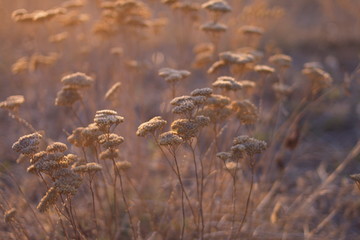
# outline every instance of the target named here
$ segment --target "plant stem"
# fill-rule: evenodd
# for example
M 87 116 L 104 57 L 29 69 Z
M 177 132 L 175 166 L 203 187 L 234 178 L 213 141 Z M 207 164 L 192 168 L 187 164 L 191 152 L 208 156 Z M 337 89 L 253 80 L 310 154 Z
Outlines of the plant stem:
M 246 203 L 245 212 L 239 227 L 237 233 L 238 234 L 239 234 L 242 228 L 246 218 L 249 206 L 251 196 L 253 187 L 254 179 L 254 167 L 255 169 L 254 163 L 250 163 L 251 173 L 251 179 L 250 188 L 247 199 Z
M 153 137 L 157 145 L 161 151 L 165 158 L 172 170 L 178 178 L 180 183 L 181 179 L 181 176 L 179 176 L 177 171 L 162 148 L 155 136 L 154 134 Z M 181 188 L 184 193 L 186 199 L 188 203 L 190 209 L 192 213 L 194 219 L 194 223 L 197 227 L 196 216 L 195 212 L 190 202 L 190 200 L 187 194 L 183 185 L 181 183 Z M 171 154 L 171 151 L 170 152 Z
M 119 176 L 120 184 L 120 188 L 122 196 L 123 201 L 125 206 L 125 209 L 129 219 L 129 223 L 132 230 L 133 238 L 135 240 L 137 239 L 137 233 L 134 226 L 132 222 L 132 218 L 129 205 L 127 201 L 126 196 L 124 190 L 122 176 L 118 168 L 117 167 L 114 159 L 112 159 L 114 166 L 114 168 Z
M 180 240 L 182 240 L 184 239 L 185 223 L 185 213 L 184 196 L 184 186 L 182 181 L 181 174 L 177 159 L 176 154 L 176 152 L 174 148 L 173 147 L 172 151 L 175 164 L 178 178 L 182 190 L 181 193 L 181 197 L 182 215 L 182 227 L 181 231 Z

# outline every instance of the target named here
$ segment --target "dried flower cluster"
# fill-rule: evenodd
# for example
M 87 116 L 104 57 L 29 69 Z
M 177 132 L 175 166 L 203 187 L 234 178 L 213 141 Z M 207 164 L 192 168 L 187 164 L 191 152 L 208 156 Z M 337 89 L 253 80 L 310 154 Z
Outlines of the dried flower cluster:
M 161 129 L 165 124 L 166 126 L 167 121 L 163 120 L 160 116 L 157 116 L 144 123 L 143 123 L 139 126 L 137 131 L 136 134 L 138 136 L 144 137 L 149 134 L 154 134 L 156 130 L 157 130 Z
M 227 91 L 237 91 L 241 89 L 242 89 L 243 86 L 233 78 L 228 76 L 221 76 L 223 77 L 218 77 L 217 79 L 212 85 L 214 88 L 218 88 L 223 89 Z
M 15 96 L 10 96 L 4 101 L 0 102 L 0 108 L 8 110 L 13 111 L 17 110 L 25 101 L 25 100 L 24 96 L 20 95 L 13 95 Z
M 64 87 L 57 93 L 57 97 L 55 100 L 55 105 L 60 106 L 71 106 L 77 101 L 82 99 L 81 94 L 80 96 L 79 90 L 88 87 L 92 85 L 94 81 L 93 78 L 90 77 L 83 73 L 78 72 L 73 74 L 67 75 L 61 79 L 61 81 L 64 85 Z
M 59 58 L 59 54 L 54 52 L 50 52 L 48 55 L 44 55 L 37 53 L 32 54 L 30 57 L 23 57 L 19 58 L 12 66 L 12 70 L 11 68 L 13 74 L 17 74 L 25 72 L 33 72 L 42 66 L 50 66 L 54 64 Z
M 41 200 L 38 206 L 39 211 L 43 212 L 47 210 L 56 203 L 59 194 L 63 194 L 67 196 L 75 195 L 82 182 L 82 178 L 69 167 L 77 160 L 76 156 L 71 154 L 65 155 L 64 153 L 67 149 L 66 145 L 60 142 L 55 142 L 47 147 L 45 151 L 38 152 L 38 146 L 42 137 L 38 132 L 21 137 L 13 146 L 13 150 L 15 151 L 29 156 L 31 164 L 27 171 L 39 175 L 44 174 L 49 176 L 53 182 L 52 186 Z
M 249 163 L 253 166 L 255 163 L 253 158 L 255 154 L 259 154 L 265 151 L 267 147 L 266 142 L 250 137 L 246 135 L 242 135 L 234 138 L 232 146 L 230 152 L 221 152 L 217 153 L 217 157 L 223 161 L 225 165 L 225 169 L 229 171 L 233 174 L 236 170 L 240 168 L 240 161 L 244 159 L 248 159 Z
M 167 82 L 170 83 L 176 83 L 190 76 L 190 72 L 186 70 L 177 70 L 169 68 L 163 68 L 161 69 L 160 69 L 158 74 Z
M 241 101 L 236 101 L 232 102 L 231 106 L 236 116 L 241 122 L 241 123 L 245 125 L 250 124 L 255 124 L 259 117 L 258 112 L 258 110 L 256 106 L 248 100 L 243 100 Z

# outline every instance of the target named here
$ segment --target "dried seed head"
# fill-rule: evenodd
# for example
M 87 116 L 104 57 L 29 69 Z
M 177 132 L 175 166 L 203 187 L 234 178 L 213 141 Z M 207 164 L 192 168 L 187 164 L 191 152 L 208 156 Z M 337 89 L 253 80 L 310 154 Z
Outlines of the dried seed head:
M 171 5 L 177 2 L 179 0 L 162 0 L 161 2 L 168 5 Z
M 269 62 L 281 68 L 287 68 L 291 66 L 292 62 L 292 58 L 290 56 L 282 54 L 277 54 L 275 55 L 274 55 L 269 58 Z
M 103 134 L 98 137 L 98 139 L 99 143 L 103 145 L 103 147 L 107 149 L 110 148 L 115 148 L 119 146 L 120 144 L 124 142 L 124 138 L 116 134 L 112 133 L 113 134 Z
M 15 110 L 19 108 L 24 102 L 25 101 L 24 96 L 20 95 L 13 95 L 15 96 L 10 96 L 4 101 L 0 102 L 0 108 L 10 110 Z
M 16 9 L 18 10 L 13 11 L 11 15 L 12 19 L 16 21 L 16 19 L 21 17 L 22 16 L 23 16 L 29 12 L 25 9 Z
M 125 171 L 129 170 L 132 166 L 132 164 L 128 161 L 119 161 L 121 162 L 116 162 L 116 165 L 117 169 L 122 170 L 120 171 Z
M 111 100 L 116 94 L 119 90 L 121 85 L 121 82 L 117 82 L 106 92 L 105 97 L 106 100 Z
M 55 100 L 55 105 L 58 106 L 71 106 L 77 101 L 81 99 L 81 97 L 77 90 L 78 89 L 75 89 L 70 86 L 64 86 L 57 94 L 57 96 Z
M 243 81 L 238 81 L 239 85 L 240 83 L 241 85 L 244 89 L 249 89 L 254 88 L 256 87 L 256 83 L 252 81 L 248 80 L 241 80 Z
M 29 68 L 29 58 L 25 57 L 22 57 L 20 58 L 12 65 L 11 70 L 13 74 L 17 74 L 28 70 Z
M 245 25 L 247 26 L 242 26 L 240 29 L 241 32 L 246 35 L 249 35 L 262 36 L 264 32 L 264 29 L 259 27 L 250 25 Z
M 196 116 L 195 120 L 197 123 L 199 127 L 204 127 L 209 125 L 210 121 L 211 121 L 209 117 L 203 115 L 199 115 L 197 116 Z
M 293 93 L 294 89 L 294 87 L 290 86 L 280 83 L 274 83 L 272 87 L 277 97 L 280 99 L 284 98 L 291 95 Z
M 207 42 L 203 43 L 196 44 L 194 48 L 193 47 L 193 51 L 195 54 L 208 53 L 212 54 L 215 49 L 215 47 L 213 43 L 205 43 Z
M 178 106 L 174 107 L 172 111 L 174 114 L 178 114 L 191 115 L 192 112 L 195 108 L 195 104 L 190 100 L 186 101 L 184 101 Z
M 71 154 L 67 154 L 65 157 L 68 162 L 68 164 L 69 166 L 79 161 L 79 157 L 77 155 Z
M 43 213 L 44 212 L 45 212 L 51 207 L 56 204 L 56 202 L 58 198 L 58 193 L 55 187 L 51 187 L 47 192 L 43 198 L 41 200 L 37 207 L 38 210 Z
M 86 1 L 84 0 L 69 0 L 64 2 L 60 5 L 64 8 L 70 9 L 82 7 L 85 5 Z
M 176 146 L 180 145 L 183 141 L 181 137 L 177 135 L 178 134 L 174 131 L 167 131 L 169 132 L 162 133 L 159 137 L 159 143 L 160 145 L 169 146 Z
M 199 130 L 199 124 L 195 121 L 190 120 L 186 119 L 176 119 L 171 125 L 171 130 L 172 130 L 178 134 L 184 141 L 191 139 L 193 137 L 195 137 Z
M 33 164 L 37 162 L 43 158 L 47 156 L 48 153 L 45 151 L 41 151 L 35 154 L 31 157 L 30 162 L 31 163 Z
M 62 153 L 56 152 L 58 153 L 48 153 L 43 151 L 34 155 L 33 159 L 32 159 L 31 163 L 34 163 L 34 167 L 35 167 L 37 171 L 45 173 L 45 174 L 52 175 L 54 171 L 58 170 L 59 169 L 68 167 L 68 163 L 67 159 L 63 159 L 66 157 Z
M 213 94 L 214 95 L 210 95 L 212 96 L 208 98 L 206 104 L 209 105 L 220 108 L 230 104 L 230 98 L 227 97 L 222 95 L 217 95 Z
M 226 66 L 227 63 L 225 61 L 221 60 L 214 62 L 207 71 L 208 74 L 212 74 L 215 73 L 222 68 Z
M 136 134 L 137 136 L 144 137 L 150 133 L 154 134 L 156 130 L 163 128 L 164 125 L 166 125 L 167 121 L 163 120 L 161 116 L 156 116 L 148 121 L 143 123 L 139 126 L 137 131 Z
M 333 80 L 330 75 L 330 74 L 319 68 L 315 68 L 311 67 L 312 68 L 306 68 L 302 70 L 302 72 L 311 82 L 311 90 L 313 94 L 316 94 L 322 90 L 326 88 L 331 86 Z
M 200 89 L 196 89 L 191 92 L 191 96 L 202 96 L 209 97 L 213 92 L 214 91 L 210 88 L 202 88 Z
M 84 146 L 84 139 L 82 135 L 83 129 L 84 129 L 83 127 L 79 127 L 74 130 L 70 136 L 68 136 L 67 140 L 72 144 L 78 147 L 80 147 Z
M 150 21 L 143 18 L 144 17 L 134 16 L 128 16 L 127 18 L 126 16 L 124 23 L 129 26 L 133 28 L 149 28 L 151 26 L 151 22 Z
M 47 152 L 50 153 L 60 152 L 64 152 L 68 149 L 67 148 L 66 144 L 59 142 L 54 142 L 53 144 L 49 145 L 46 149 Z
M 319 62 L 308 62 L 304 64 L 304 68 L 316 68 L 323 69 L 323 65 Z
M 81 132 L 83 140 L 83 145 L 85 146 L 89 146 L 95 144 L 98 138 L 102 133 L 98 126 L 94 123 L 92 123 L 87 126 L 88 127 L 83 128 Z
M 231 8 L 226 1 L 222 0 L 210 0 L 201 5 L 201 7 L 209 11 L 213 12 L 217 12 L 226 13 L 231 11 Z
M 264 57 L 264 53 L 258 50 L 251 47 L 245 47 L 237 49 L 237 52 L 249 54 L 253 56 L 254 57 L 254 61 L 259 61 Z
M 232 156 L 231 152 L 220 152 L 216 154 L 217 157 L 223 161 L 225 161 L 231 158 Z
M 56 189 L 58 193 L 62 194 L 71 195 L 75 195 L 77 191 L 81 184 L 82 180 L 80 176 L 80 175 L 69 169 L 65 168 L 58 170 L 54 172 L 52 176 L 52 177 L 57 180 L 54 182 L 54 186 Z
M 94 121 L 99 128 L 102 129 L 107 129 L 111 127 L 113 125 L 118 125 L 118 124 L 123 122 L 124 120 L 124 118 L 118 115 L 117 116 L 117 112 L 112 110 L 99 110 L 101 111 L 97 111 L 95 115 Z
M 84 165 L 80 165 L 73 168 L 71 169 L 76 173 L 80 173 L 78 174 L 84 173 L 82 174 L 87 173 L 92 174 L 102 170 L 102 166 L 99 164 L 92 162 L 93 163 L 88 163 Z
M 42 65 L 50 65 L 54 64 L 59 57 L 59 54 L 53 52 L 48 55 L 43 55 L 36 53 L 33 54 L 30 59 L 28 63 L 28 70 L 31 72 L 35 71 L 37 69 Z
M 200 8 L 200 5 L 197 4 L 190 1 L 186 2 L 177 2 L 171 5 L 173 9 L 182 11 L 182 12 L 186 14 L 193 13 L 197 12 Z
M 94 80 L 94 79 L 89 76 L 88 76 L 85 74 L 80 72 L 76 72 L 78 73 L 75 73 L 67 75 L 61 79 L 61 81 L 64 85 L 69 86 L 70 86 L 73 88 L 79 89 L 91 86 L 93 84 Z
M 183 95 L 185 96 L 176 97 L 172 100 L 171 100 L 170 104 L 175 106 L 179 106 L 184 102 L 188 101 L 192 101 L 193 99 L 193 97 L 191 96 Z
M 198 113 L 201 114 L 207 117 L 209 117 L 211 123 L 216 123 L 222 122 L 229 118 L 232 113 L 232 109 L 231 108 L 227 106 L 219 107 L 210 106 L 207 106 Z
M 190 77 L 190 72 L 185 70 L 177 70 L 169 68 L 163 68 L 159 70 L 159 76 L 163 77 L 166 82 L 171 83 L 175 83 L 188 77 L 189 75 Z
M 238 53 L 227 51 L 228 52 L 223 52 L 219 54 L 220 59 L 224 61 L 225 63 L 230 64 L 237 64 L 241 65 L 251 63 L 255 60 L 254 56 L 250 54 L 246 53 Z
M 205 104 L 208 97 L 202 96 L 196 96 L 192 97 L 192 102 L 197 106 L 199 106 Z
M 254 68 L 255 71 L 262 74 L 270 74 L 275 72 L 275 69 L 266 65 L 256 65 Z
M 39 133 L 31 133 L 33 134 L 26 135 L 19 138 L 17 142 L 16 142 L 12 145 L 12 149 L 17 152 L 26 155 L 30 155 L 35 154 L 38 150 L 38 146 L 42 137 Z
M 233 147 L 235 147 L 239 149 L 241 148 L 245 149 L 243 151 L 249 156 L 251 157 L 255 155 L 255 154 L 259 154 L 266 150 L 267 146 L 267 145 L 265 141 L 255 139 L 245 135 L 243 135 L 235 138 L 233 142 Z
M 68 32 L 63 32 L 53 35 L 51 35 L 48 40 L 49 42 L 54 43 L 58 43 L 62 42 L 67 39 L 69 35 Z
M 9 223 L 14 220 L 15 217 L 17 212 L 15 208 L 12 208 L 8 210 L 4 213 L 4 219 L 5 223 Z
M 231 106 L 236 115 L 236 116 L 241 122 L 241 123 L 246 125 L 249 124 L 255 124 L 258 119 L 258 110 L 256 106 L 248 100 L 243 100 L 241 101 L 236 101 L 231 104 Z
M 215 88 L 218 88 L 223 89 L 227 91 L 236 91 L 242 89 L 242 85 L 233 78 L 228 76 L 220 76 L 222 77 L 218 77 L 217 80 L 211 85 Z
M 233 145 L 231 148 L 231 154 L 232 158 L 236 159 L 240 159 L 244 157 L 244 155 L 246 152 L 246 147 L 242 144 L 236 144 L 238 145 Z
M 110 160 L 117 159 L 119 156 L 119 150 L 117 149 L 110 149 L 112 148 L 108 149 L 100 153 L 100 156 L 99 156 L 101 160 Z
M 223 24 L 214 22 L 208 22 L 210 23 L 206 23 L 200 26 L 200 30 L 205 31 L 203 32 L 214 33 L 221 33 L 226 31 L 227 30 L 227 26 Z

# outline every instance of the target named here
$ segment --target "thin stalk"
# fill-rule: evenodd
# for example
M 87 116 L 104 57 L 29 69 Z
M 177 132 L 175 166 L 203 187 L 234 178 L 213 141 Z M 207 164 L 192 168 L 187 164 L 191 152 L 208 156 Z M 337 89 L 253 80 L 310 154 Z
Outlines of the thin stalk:
M 123 182 L 122 176 L 118 168 L 117 167 L 114 159 L 112 159 L 114 166 L 114 168 L 119 176 L 120 184 L 120 188 L 122 196 L 123 201 L 125 206 L 125 209 L 129 219 L 129 223 L 132 230 L 133 238 L 133 239 L 137 239 L 137 233 L 134 226 L 132 222 L 132 218 L 129 205 L 127 201 L 126 196 L 124 191 Z
M 250 188 L 247 199 L 246 203 L 245 212 L 239 227 L 237 232 L 237 236 L 240 233 L 246 218 L 249 206 L 251 196 L 253 187 L 254 179 L 254 167 L 255 169 L 254 163 L 250 163 L 251 173 L 251 179 Z
M 202 161 L 201 164 L 200 169 L 201 173 L 201 177 L 199 177 L 198 170 L 199 172 L 198 168 L 196 158 L 195 150 L 193 146 L 191 141 L 188 143 L 191 149 L 193 159 L 195 170 L 196 184 L 197 190 L 197 194 L 199 206 L 198 225 L 198 229 L 200 237 L 200 239 L 203 239 L 204 229 L 204 224 L 203 205 L 202 199 L 203 179 L 203 170 Z
M 8 111 L 8 114 L 10 118 L 14 119 L 27 128 L 31 131 L 34 132 L 38 131 L 28 122 L 27 121 L 16 114 L 14 112 Z
M 92 205 L 93 217 L 93 221 L 95 226 L 96 234 L 95 234 L 97 237 L 98 233 L 98 227 L 96 211 L 95 200 L 94 189 L 93 191 L 92 181 L 93 177 L 92 176 L 91 177 L 89 172 L 89 174 L 89 185 L 91 193 L 92 199 Z
M 232 174 L 231 174 L 233 182 L 232 180 L 232 214 L 231 229 L 231 233 L 229 237 L 229 239 L 232 239 L 234 232 L 235 228 L 235 224 L 236 206 L 236 172 Z
M 182 215 L 182 227 L 181 231 L 180 240 L 182 240 L 184 239 L 185 223 L 185 212 L 184 195 L 184 188 L 181 176 L 181 174 L 177 159 L 175 151 L 175 149 L 172 149 L 173 156 L 176 168 L 178 174 L 177 174 L 179 181 L 180 184 L 182 189 L 181 193 L 181 197 Z
M 67 208 L 66 201 L 62 198 L 64 197 L 60 194 L 59 194 L 64 208 L 68 216 L 66 217 L 70 223 L 74 231 L 76 238 L 76 239 L 80 239 L 80 235 L 78 230 L 76 224 L 75 220 L 71 212 L 68 207 Z M 63 214 L 64 216 L 66 215 L 64 214 Z M 62 213 L 61 210 L 60 212 Z
M 32 206 L 30 205 L 28 200 L 27 200 L 26 196 L 20 187 L 20 186 L 17 182 L 15 176 L 14 178 L 13 174 L 8 171 L 6 167 L 3 163 L 0 163 L 0 164 L 2 167 L 2 168 L 9 176 L 15 184 L 17 187 L 19 191 L 25 200 L 26 204 L 29 208 L 34 216 L 35 219 L 38 223 L 41 229 L 45 235 L 47 235 L 47 231 L 45 229 L 43 225 L 40 221 Z
M 116 228 L 118 225 L 118 221 L 117 212 L 118 214 L 117 205 L 117 197 L 116 188 L 117 176 L 115 160 L 113 159 L 112 159 L 114 167 L 114 173 L 113 190 L 114 207 L 114 219 L 115 227 L 115 231 L 116 233 Z
M 161 151 L 165 158 L 172 170 L 178 178 L 180 183 L 181 180 L 181 176 L 179 176 L 177 171 L 162 148 L 155 136 L 154 134 L 153 136 L 154 140 L 157 145 Z M 184 193 L 186 199 L 188 203 L 190 209 L 192 213 L 194 219 L 194 223 L 197 227 L 196 216 L 195 212 L 190 202 L 190 200 L 187 194 L 183 185 L 181 183 L 181 188 Z M 170 152 L 171 154 L 171 151 Z

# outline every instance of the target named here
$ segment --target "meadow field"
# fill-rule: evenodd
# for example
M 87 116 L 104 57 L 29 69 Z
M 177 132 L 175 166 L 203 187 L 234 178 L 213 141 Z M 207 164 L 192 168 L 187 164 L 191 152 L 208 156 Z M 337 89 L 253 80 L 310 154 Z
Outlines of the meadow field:
M 360 0 L 192 0 L 0 0 L 0 155 L 0 239 L 33 240 L 73 239 L 190 240 L 249 240 L 360 240 Z

